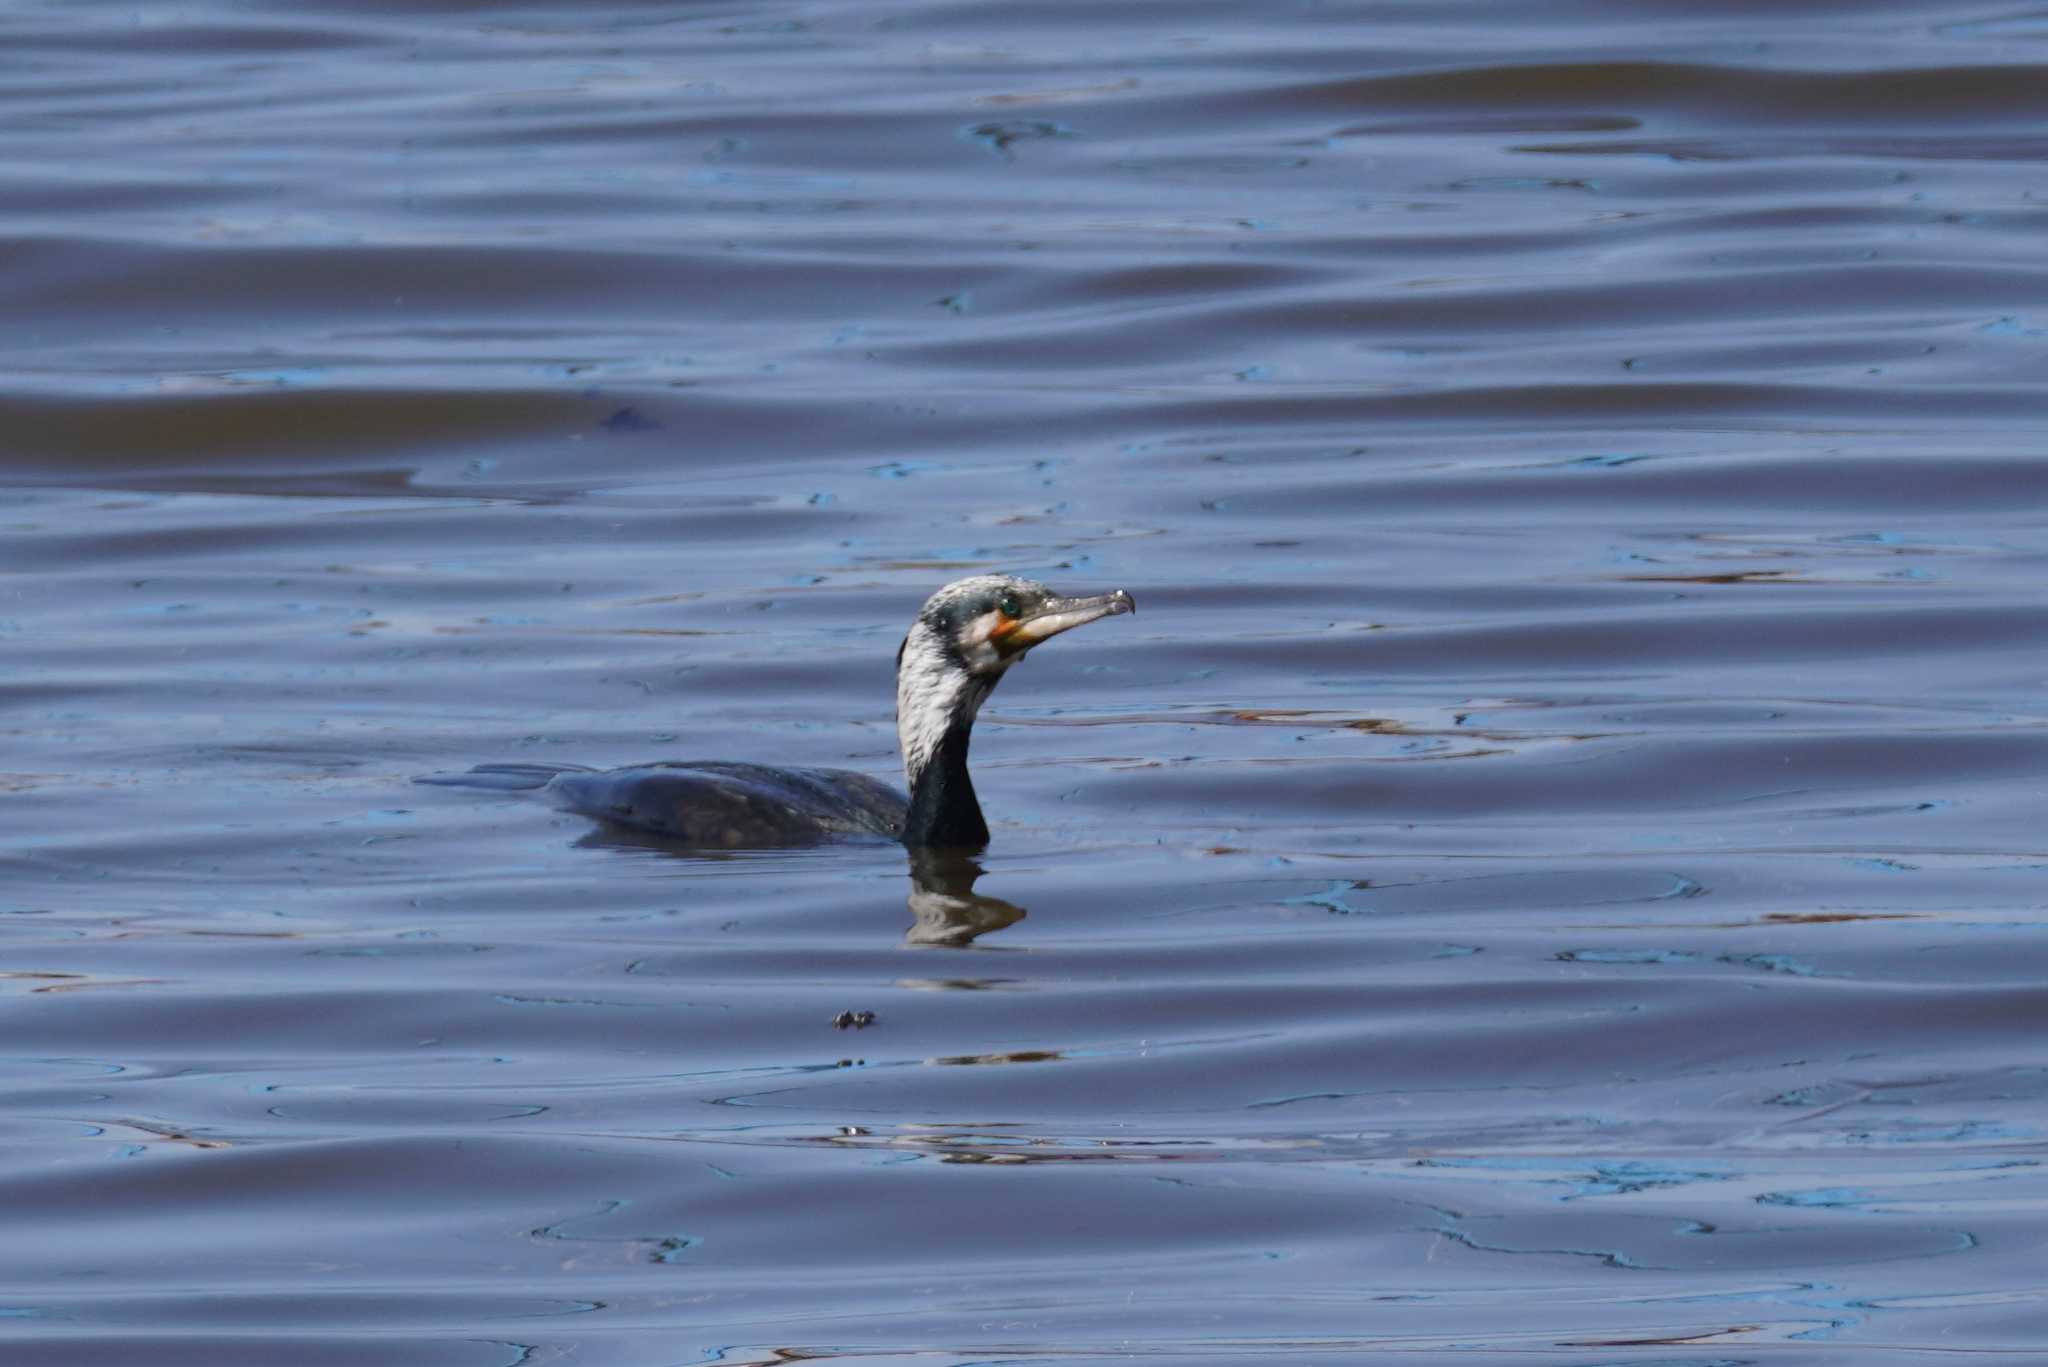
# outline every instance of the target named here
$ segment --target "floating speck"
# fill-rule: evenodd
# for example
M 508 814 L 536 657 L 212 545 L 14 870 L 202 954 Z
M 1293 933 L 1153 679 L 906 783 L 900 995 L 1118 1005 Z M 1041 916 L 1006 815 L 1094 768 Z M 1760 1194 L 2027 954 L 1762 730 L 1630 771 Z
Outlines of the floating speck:
M 624 407 L 615 411 L 599 424 L 603 429 L 614 432 L 637 432 L 659 430 L 661 426 L 659 422 L 647 417 L 632 407 Z
M 1066 138 L 1074 136 L 1073 130 L 1056 122 L 1041 120 L 1019 120 L 990 122 L 972 125 L 962 130 L 962 137 L 982 144 L 1007 160 L 1012 158 L 1011 148 L 1013 144 L 1024 141 Z

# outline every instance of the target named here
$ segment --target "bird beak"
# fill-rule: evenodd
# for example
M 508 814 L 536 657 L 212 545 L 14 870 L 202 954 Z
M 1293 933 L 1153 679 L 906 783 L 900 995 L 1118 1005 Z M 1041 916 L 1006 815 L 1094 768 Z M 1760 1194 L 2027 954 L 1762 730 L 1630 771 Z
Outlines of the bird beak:
M 1105 617 L 1136 611 L 1134 599 L 1124 590 L 1119 589 L 1108 594 L 1091 597 L 1047 599 L 1030 615 L 1010 621 L 997 629 L 992 636 L 1006 652 L 1020 652 L 1063 632 Z

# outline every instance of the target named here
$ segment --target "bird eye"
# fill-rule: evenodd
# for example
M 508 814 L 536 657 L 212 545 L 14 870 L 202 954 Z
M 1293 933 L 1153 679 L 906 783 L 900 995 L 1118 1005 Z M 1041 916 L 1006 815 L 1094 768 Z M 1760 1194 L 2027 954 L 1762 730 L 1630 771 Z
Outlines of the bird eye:
M 1018 600 L 1014 594 L 1005 594 L 998 602 L 997 606 L 1002 615 L 1009 618 L 1017 618 L 1022 614 Z

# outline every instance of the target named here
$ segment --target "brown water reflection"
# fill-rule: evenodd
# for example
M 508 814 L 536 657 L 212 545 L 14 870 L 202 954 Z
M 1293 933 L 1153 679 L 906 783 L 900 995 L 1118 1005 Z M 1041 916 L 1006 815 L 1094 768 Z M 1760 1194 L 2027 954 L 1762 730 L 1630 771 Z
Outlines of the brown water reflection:
M 2027 13 L 1889 2 L 1850 8 L 1385 6 L 201 4 L 170 11 L 25 4 L 0 12 L 0 294 L 13 325 L 0 340 L 0 1139 L 0 1358 L 13 1364 L 1022 1362 L 1901 1363 L 2040 1356 L 2044 1135 L 2044 528 L 2043 22 Z M 890 663 L 906 617 L 939 582 L 987 569 L 1132 588 L 1147 612 L 993 700 L 976 734 L 976 783 L 998 828 L 979 861 L 942 863 L 882 843 L 692 856 L 505 794 L 417 790 L 409 775 L 491 759 L 604 764 L 689 755 L 894 772 Z

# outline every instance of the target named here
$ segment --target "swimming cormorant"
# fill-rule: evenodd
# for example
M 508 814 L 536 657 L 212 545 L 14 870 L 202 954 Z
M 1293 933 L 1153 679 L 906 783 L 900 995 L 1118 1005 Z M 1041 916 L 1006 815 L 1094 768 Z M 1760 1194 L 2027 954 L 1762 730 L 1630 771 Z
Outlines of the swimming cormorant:
M 1033 647 L 1064 631 L 1112 615 L 1135 611 L 1135 601 L 1122 589 L 1097 597 L 1061 597 L 1037 582 L 1006 575 L 979 575 L 944 585 L 925 602 L 897 652 L 897 723 L 908 796 L 864 774 L 842 769 L 784 768 L 718 761 L 670 761 L 605 770 L 542 764 L 489 764 L 464 773 L 426 775 L 419 782 L 501 789 L 541 789 L 561 808 L 705 848 L 747 848 L 810 843 L 837 835 L 878 834 L 914 847 L 980 848 L 990 837 L 966 766 L 971 729 L 979 708 L 1005 673 Z

